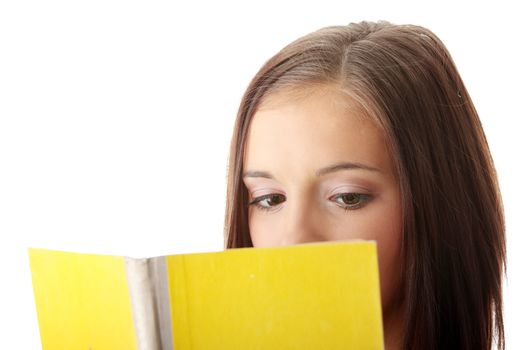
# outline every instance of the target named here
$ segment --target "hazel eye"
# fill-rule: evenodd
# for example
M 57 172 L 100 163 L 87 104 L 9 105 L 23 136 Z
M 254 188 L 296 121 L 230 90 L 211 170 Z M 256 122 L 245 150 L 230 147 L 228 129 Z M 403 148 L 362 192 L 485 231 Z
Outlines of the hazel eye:
M 357 193 L 344 193 L 332 197 L 337 203 L 342 204 L 344 210 L 349 210 L 358 209 L 362 207 L 364 204 L 370 200 L 370 195 Z
M 256 198 L 249 203 L 249 205 L 254 205 L 258 208 L 264 210 L 269 210 L 273 207 L 279 204 L 284 201 L 284 196 L 283 196 L 279 194 L 266 194 L 268 195 L 261 196 Z M 260 203 L 264 203 L 264 205 L 262 204 Z

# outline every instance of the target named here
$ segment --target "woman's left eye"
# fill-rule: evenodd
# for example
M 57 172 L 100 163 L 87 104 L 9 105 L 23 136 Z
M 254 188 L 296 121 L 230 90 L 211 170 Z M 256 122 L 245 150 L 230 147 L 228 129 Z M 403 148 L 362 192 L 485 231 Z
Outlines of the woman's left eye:
M 331 197 L 330 199 L 334 199 L 339 204 L 346 210 L 353 210 L 361 208 L 363 205 L 371 199 L 371 195 L 356 193 L 343 193 Z

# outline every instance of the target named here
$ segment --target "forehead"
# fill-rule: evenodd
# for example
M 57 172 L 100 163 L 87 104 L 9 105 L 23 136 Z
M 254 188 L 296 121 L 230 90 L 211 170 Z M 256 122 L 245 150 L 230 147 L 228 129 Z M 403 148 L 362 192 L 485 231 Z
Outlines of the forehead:
M 365 163 L 386 170 L 391 168 L 391 161 L 383 133 L 368 117 L 364 115 L 350 97 L 333 89 L 311 89 L 292 94 L 288 93 L 279 93 L 266 98 L 254 115 L 248 131 L 244 156 L 244 170 L 258 170 L 281 171 L 291 174 L 312 172 L 331 163 L 346 161 Z

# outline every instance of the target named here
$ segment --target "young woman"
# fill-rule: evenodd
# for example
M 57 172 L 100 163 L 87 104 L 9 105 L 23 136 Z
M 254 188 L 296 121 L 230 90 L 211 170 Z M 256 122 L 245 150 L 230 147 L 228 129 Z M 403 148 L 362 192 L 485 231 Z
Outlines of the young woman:
M 490 349 L 493 342 L 501 349 L 505 347 L 502 312 L 502 277 L 505 267 L 505 238 L 503 210 L 494 166 L 478 115 L 449 53 L 438 37 L 426 28 L 412 25 L 396 25 L 382 21 L 322 28 L 291 43 L 265 63 L 253 79 L 241 101 L 233 135 L 229 162 L 228 191 L 225 221 L 225 248 L 277 246 L 309 242 L 358 238 L 377 240 L 378 248 L 385 343 L 385 349 Z

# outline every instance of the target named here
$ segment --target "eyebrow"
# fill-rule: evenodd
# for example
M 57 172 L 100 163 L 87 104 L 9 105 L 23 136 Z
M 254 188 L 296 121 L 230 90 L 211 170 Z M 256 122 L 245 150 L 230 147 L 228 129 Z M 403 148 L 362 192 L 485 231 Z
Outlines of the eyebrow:
M 317 170 L 315 175 L 318 177 L 331 173 L 343 170 L 364 170 L 382 173 L 382 171 L 378 168 L 376 168 L 371 166 L 356 162 L 342 162 L 325 167 Z M 250 177 L 261 177 L 270 179 L 274 179 L 273 175 L 268 172 L 262 171 L 247 171 L 243 173 L 243 178 Z

